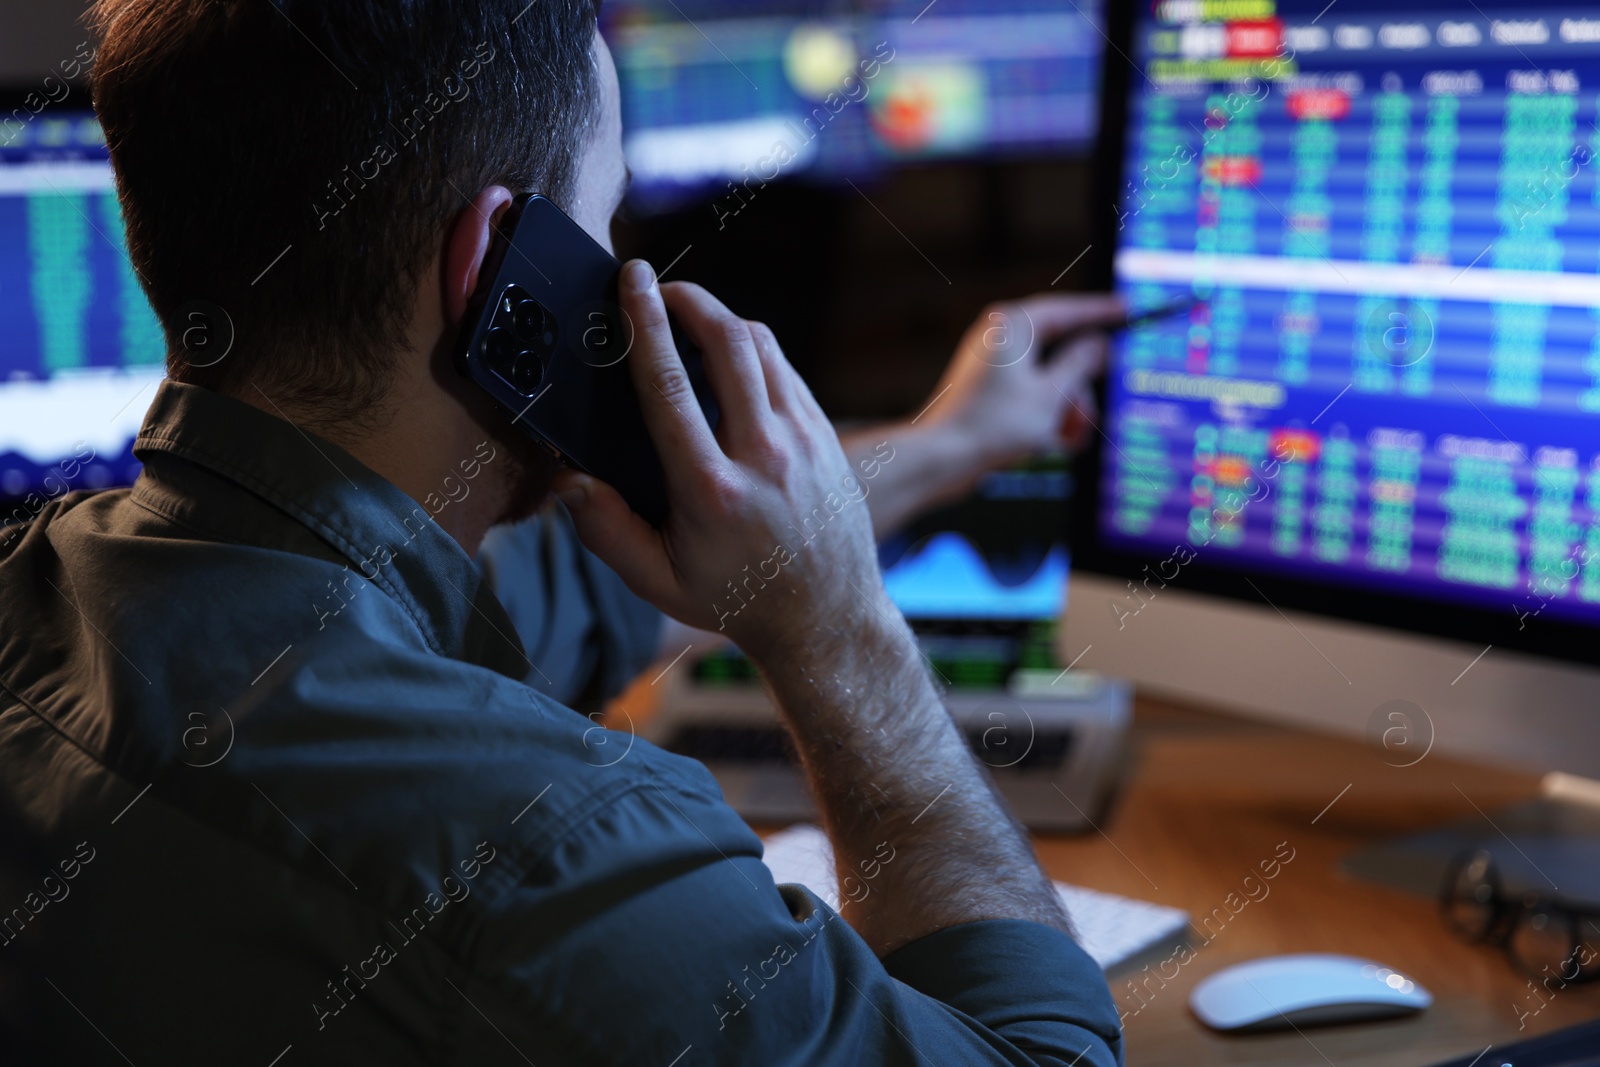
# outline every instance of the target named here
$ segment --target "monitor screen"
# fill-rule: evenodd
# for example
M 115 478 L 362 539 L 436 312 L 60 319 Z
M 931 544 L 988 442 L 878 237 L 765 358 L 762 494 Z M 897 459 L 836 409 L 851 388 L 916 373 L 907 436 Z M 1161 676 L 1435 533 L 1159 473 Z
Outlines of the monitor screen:
M 762 0 L 614 0 L 603 8 L 604 27 L 622 80 L 625 149 L 635 181 L 634 203 L 647 208 L 711 190 L 803 173 L 826 179 L 857 177 L 904 160 L 1084 151 L 1096 133 L 1101 54 L 1100 0 L 858 0 L 849 4 Z
M 35 115 L 22 108 L 0 124 L 0 500 L 7 502 L 0 523 L 31 516 L 45 501 L 64 492 L 131 481 L 139 470 L 130 447 L 164 370 L 165 339 L 127 258 L 123 227 L 103 138 L 92 112 L 43 108 Z
M 1299 607 L 1341 603 L 1343 613 L 1548 652 L 1537 629 L 1553 623 L 1581 629 L 1600 623 L 1600 142 L 1600 5 L 1475 5 L 1413 0 L 1157 0 L 1131 17 L 1122 179 L 1115 209 L 1115 285 L 1136 308 L 1194 298 L 1187 313 L 1131 331 L 1117 344 L 1108 380 L 1095 535 L 1135 579 L 1119 619 L 1192 567 L 1238 596 L 1270 599 L 1249 577 L 1273 576 L 1300 588 Z

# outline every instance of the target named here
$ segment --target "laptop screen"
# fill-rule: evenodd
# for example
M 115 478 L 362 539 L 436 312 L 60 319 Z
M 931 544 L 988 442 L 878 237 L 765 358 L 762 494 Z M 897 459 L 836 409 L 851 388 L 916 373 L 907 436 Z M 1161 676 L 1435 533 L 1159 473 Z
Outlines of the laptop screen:
M 917 520 L 909 529 L 886 540 L 880 551 L 887 590 L 901 611 L 911 620 L 1045 621 L 1058 619 L 1064 607 L 1069 558 L 1064 540 L 1070 477 L 1062 460 L 1050 459 L 987 475 L 968 499 Z

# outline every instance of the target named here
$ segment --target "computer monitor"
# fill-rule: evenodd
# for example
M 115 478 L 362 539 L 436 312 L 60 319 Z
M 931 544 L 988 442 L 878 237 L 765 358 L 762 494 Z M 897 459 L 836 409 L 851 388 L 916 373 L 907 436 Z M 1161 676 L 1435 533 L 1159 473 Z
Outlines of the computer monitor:
M 726 211 L 735 211 L 753 188 L 784 175 L 835 180 L 862 177 L 901 161 L 1088 151 L 1097 127 L 1102 36 L 1100 0 L 858 0 L 849 3 L 755 0 L 613 0 L 601 13 L 621 79 L 626 152 L 634 178 L 633 205 L 646 210 L 733 186 Z
M 33 516 L 48 501 L 68 491 L 127 483 L 138 475 L 130 447 L 162 373 L 166 342 L 127 257 L 122 223 L 103 137 L 91 111 L 52 104 L 35 92 L 0 110 L 0 503 L 0 525 Z
M 1193 296 L 1189 314 L 1133 331 L 1115 346 L 1104 402 L 1104 445 L 1086 475 L 1093 504 L 1080 513 L 1075 562 L 1127 580 L 1126 597 L 1107 606 L 1127 621 L 1170 585 L 1593 663 L 1600 608 L 1600 190 L 1595 98 L 1600 82 L 1600 6 L 1541 4 L 1513 6 L 1409 0 L 1163 0 L 1118 11 L 1111 30 L 1131 59 L 1108 66 L 1105 164 L 1120 176 L 1103 210 L 1114 285 L 1136 308 Z

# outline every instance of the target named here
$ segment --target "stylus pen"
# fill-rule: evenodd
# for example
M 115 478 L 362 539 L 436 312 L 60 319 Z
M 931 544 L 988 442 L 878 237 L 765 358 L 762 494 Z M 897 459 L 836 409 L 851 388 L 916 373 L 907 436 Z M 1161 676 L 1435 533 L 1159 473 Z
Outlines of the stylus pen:
M 1196 307 L 1202 305 L 1204 301 L 1189 297 L 1179 299 L 1128 315 L 1121 321 L 1109 327 L 1112 332 L 1132 329 L 1145 325 L 1191 312 Z
M 1175 300 L 1135 313 L 1125 315 L 1121 320 L 1101 329 L 1107 333 L 1120 332 L 1190 312 L 1195 308 L 1202 305 L 1204 301 L 1190 297 Z M 1071 440 L 1071 415 L 1065 415 L 1062 422 L 1061 435 L 1064 440 Z M 1070 343 L 1070 339 L 1057 341 L 1055 351 L 1059 354 Z M 1073 402 L 1073 413 L 1082 418 L 1087 418 Z
M 1121 320 L 1104 326 L 1089 327 L 1079 331 L 1075 331 L 1063 338 L 1058 338 L 1054 343 L 1054 351 L 1059 353 L 1072 338 L 1088 332 L 1117 333 L 1188 313 L 1195 308 L 1204 305 L 1204 301 L 1190 297 L 1176 300 L 1139 312 L 1125 315 Z

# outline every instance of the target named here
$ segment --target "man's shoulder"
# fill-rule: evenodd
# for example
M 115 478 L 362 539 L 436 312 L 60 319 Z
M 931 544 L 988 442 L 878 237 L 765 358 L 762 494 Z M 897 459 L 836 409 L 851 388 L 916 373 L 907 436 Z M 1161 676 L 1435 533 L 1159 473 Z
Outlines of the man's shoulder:
M 77 957 L 104 943 L 120 946 L 102 960 L 105 989 L 149 981 L 149 960 L 177 942 L 191 947 L 161 973 L 199 989 L 209 982 L 261 992 L 260 1007 L 235 1028 L 267 1040 L 290 1018 L 312 1039 L 392 1034 L 399 1043 L 443 1041 L 440 1018 L 463 1009 L 433 975 L 465 984 L 514 917 L 614 880 L 619 869 L 659 866 L 661 856 L 711 850 L 706 833 L 726 852 L 758 850 L 702 766 L 649 745 L 628 726 L 612 731 L 501 672 L 428 649 L 376 589 L 359 595 L 325 625 L 288 633 L 282 605 L 244 595 L 274 574 L 279 583 L 337 569 L 320 560 L 229 545 L 190 550 L 167 603 L 141 590 L 138 620 L 87 583 L 65 583 L 49 558 L 32 569 L 54 579 L 32 603 L 33 641 L 0 671 L 0 758 L 15 779 L 0 821 L 28 835 L 28 851 L 53 866 L 74 857 L 95 875 L 68 886 L 81 903 L 39 905 L 39 919 L 3 934 L 42 958 Z M 143 1024 L 131 1011 L 117 1021 L 135 1031 Z M 99 629 L 74 630 L 82 610 Z M 398 980 L 369 982 L 381 970 Z
M 646 788 L 721 799 L 714 781 L 700 764 L 661 751 L 637 736 L 629 722 L 616 731 L 559 703 L 535 669 L 529 684 L 501 669 L 512 657 L 479 657 L 474 638 L 455 641 L 457 655 L 441 654 L 412 620 L 408 601 L 355 571 L 296 551 L 222 541 L 141 507 L 124 490 L 53 503 L 19 538 L 0 572 L 0 590 L 17 592 L 1 612 L 27 640 L 0 640 L 0 677 L 16 704 L 0 712 L 16 728 L 0 732 L 0 752 L 17 767 L 50 765 L 57 746 L 78 749 L 79 805 L 116 805 L 119 780 L 211 828 L 276 853 L 313 876 L 346 883 L 308 844 L 371 871 L 374 885 L 393 872 L 443 870 L 469 857 L 493 829 L 531 855 L 627 792 Z M 497 604 L 451 589 L 468 630 L 506 639 Z

